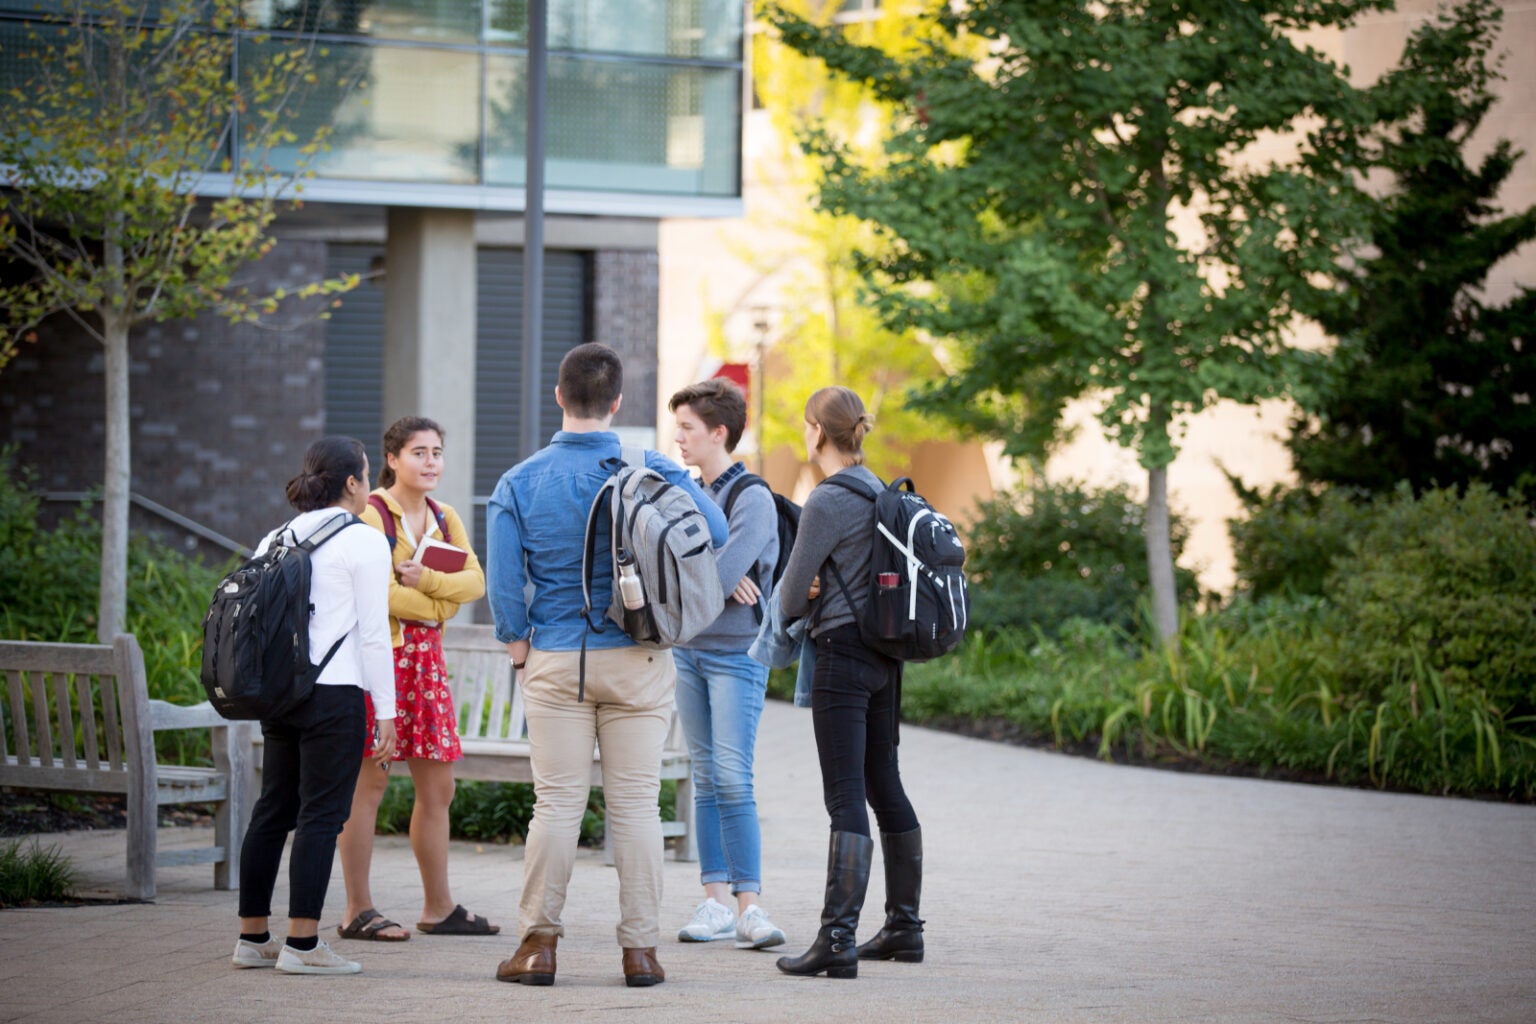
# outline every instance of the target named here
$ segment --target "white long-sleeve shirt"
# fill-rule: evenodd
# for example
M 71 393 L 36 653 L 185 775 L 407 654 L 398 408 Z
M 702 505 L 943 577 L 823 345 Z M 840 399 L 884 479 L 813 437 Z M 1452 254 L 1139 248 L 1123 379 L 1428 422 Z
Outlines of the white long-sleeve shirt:
M 389 580 L 392 569 L 389 545 L 383 534 L 360 524 L 341 530 L 311 554 L 311 603 L 314 609 L 309 625 L 310 661 L 317 664 L 338 638 L 345 636 L 340 647 L 315 682 L 319 685 L 354 685 L 365 689 L 371 695 L 377 720 L 395 718 L 395 684 L 388 605 Z M 306 539 L 335 517 L 349 514 L 333 506 L 300 514 L 289 524 L 300 541 Z M 276 537 L 276 529 L 262 540 L 255 553 L 262 554 Z

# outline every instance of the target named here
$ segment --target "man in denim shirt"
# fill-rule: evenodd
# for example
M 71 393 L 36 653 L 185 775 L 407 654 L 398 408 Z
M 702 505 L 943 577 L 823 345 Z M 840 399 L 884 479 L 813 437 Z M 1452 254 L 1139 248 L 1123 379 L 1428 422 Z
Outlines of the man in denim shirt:
M 663 845 L 658 811 L 659 767 L 673 703 L 676 677 L 671 652 L 640 648 L 598 608 L 591 614 L 603 631 L 590 633 L 583 613 L 582 568 L 586 521 L 592 501 L 620 459 L 620 441 L 609 425 L 621 404 L 622 366 L 616 352 L 591 342 L 572 349 L 561 362 L 555 397 L 563 412 L 563 428 L 548 445 L 504 474 L 488 503 L 487 585 L 498 640 L 507 644 L 515 668 L 520 668 L 537 801 L 526 841 L 519 949 L 497 969 L 498 979 L 537 986 L 554 983 L 556 939 L 564 933 L 561 917 L 588 795 L 594 741 L 599 742 L 607 822 L 620 884 L 620 921 L 617 931 L 626 983 L 632 987 L 658 984 L 666 977 L 654 954 L 659 932 Z M 715 546 L 727 539 L 726 518 L 680 465 L 648 450 L 645 464 L 688 492 L 707 519 Z M 590 588 L 598 596 L 611 593 L 611 558 L 606 537 L 599 537 Z M 585 700 L 576 700 L 584 638 L 586 669 Z

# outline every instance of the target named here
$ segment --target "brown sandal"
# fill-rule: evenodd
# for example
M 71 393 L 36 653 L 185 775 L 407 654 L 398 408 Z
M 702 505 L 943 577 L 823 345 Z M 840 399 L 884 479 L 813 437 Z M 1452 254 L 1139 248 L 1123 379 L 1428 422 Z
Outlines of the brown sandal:
M 370 908 L 359 913 L 350 924 L 337 926 L 338 935 L 344 939 L 387 942 L 406 942 L 410 937 L 409 933 L 402 935 L 383 935 L 379 932 L 392 928 L 404 929 L 403 925 L 383 917 L 376 909 Z
M 472 919 L 468 911 L 461 905 L 457 905 L 452 913 L 439 922 L 418 922 L 417 929 L 425 934 L 448 935 L 476 935 L 485 936 L 499 934 L 500 926 L 492 925 L 483 917 L 476 915 Z

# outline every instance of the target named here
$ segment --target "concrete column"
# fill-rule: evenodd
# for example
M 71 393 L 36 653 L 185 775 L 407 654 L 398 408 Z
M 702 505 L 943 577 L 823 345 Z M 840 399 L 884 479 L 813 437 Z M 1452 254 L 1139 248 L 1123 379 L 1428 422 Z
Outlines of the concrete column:
M 390 207 L 387 214 L 384 350 L 384 424 L 406 415 L 428 416 L 442 425 L 446 434 L 447 470 L 434 496 L 454 506 L 473 537 L 477 515 L 473 502 L 474 486 L 477 276 L 475 216 L 472 211 Z

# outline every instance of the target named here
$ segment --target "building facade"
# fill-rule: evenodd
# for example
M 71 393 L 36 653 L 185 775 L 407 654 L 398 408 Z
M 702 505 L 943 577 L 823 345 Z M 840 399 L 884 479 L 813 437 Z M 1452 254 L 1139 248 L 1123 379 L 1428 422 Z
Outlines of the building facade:
M 210 554 L 254 541 L 286 512 L 281 486 L 297 469 L 306 444 L 325 433 L 348 433 L 364 440 L 377 467 L 382 427 L 402 414 L 428 415 L 444 425 L 450 462 L 438 495 L 459 508 L 480 538 L 483 504 L 500 473 L 516 461 L 525 417 L 546 437 L 559 425 L 552 381 L 562 352 L 585 341 L 604 341 L 627 357 L 626 404 L 619 423 L 639 439 L 654 440 L 658 345 L 658 236 L 663 217 L 729 217 L 740 212 L 744 4 L 736 0 L 548 0 L 543 403 L 530 410 L 521 402 L 523 254 L 529 49 L 527 0 L 244 0 L 232 75 L 268 48 L 314 39 L 323 83 L 285 113 L 300 140 L 331 124 L 330 146 L 311 166 L 302 209 L 279 216 L 275 250 L 246 274 L 255 293 L 354 272 L 365 278 L 324 321 L 300 309 L 255 327 L 232 327 L 215 316 L 139 328 L 131 339 L 134 524 Z M 0 373 L 0 444 L 14 444 L 45 490 L 66 500 L 100 482 L 102 469 L 102 359 L 94 340 L 57 318 Z M 27 22 L 71 3 L 0 0 L 0 85 L 27 79 Z M 294 166 L 298 151 L 279 147 L 267 155 L 279 171 Z M 205 182 L 210 195 L 222 187 L 216 174 Z

